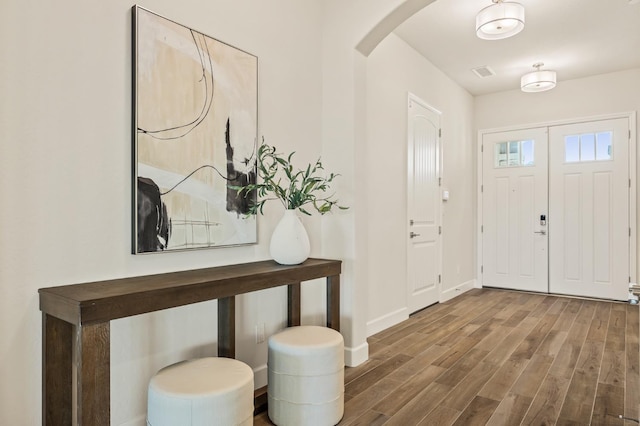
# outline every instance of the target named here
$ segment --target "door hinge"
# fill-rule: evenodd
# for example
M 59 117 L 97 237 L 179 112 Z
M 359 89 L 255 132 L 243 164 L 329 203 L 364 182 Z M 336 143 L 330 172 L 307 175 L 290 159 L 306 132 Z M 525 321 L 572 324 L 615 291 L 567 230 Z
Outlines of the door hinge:
M 438 179 L 438 185 L 441 186 L 441 183 L 442 179 L 440 176 Z
M 439 226 L 438 229 L 439 232 L 438 232 L 440 236 L 442 233 L 442 226 Z
M 483 154 L 483 145 L 481 145 L 481 151 Z
M 439 273 L 438 278 L 438 283 L 441 283 L 441 276 Z
M 481 273 L 483 273 L 483 265 L 481 265 Z
M 440 127 L 439 132 L 439 137 L 442 137 L 442 132 Z
M 483 225 L 481 225 L 481 233 L 483 233 Z
M 481 193 L 483 193 L 483 185 L 481 185 Z

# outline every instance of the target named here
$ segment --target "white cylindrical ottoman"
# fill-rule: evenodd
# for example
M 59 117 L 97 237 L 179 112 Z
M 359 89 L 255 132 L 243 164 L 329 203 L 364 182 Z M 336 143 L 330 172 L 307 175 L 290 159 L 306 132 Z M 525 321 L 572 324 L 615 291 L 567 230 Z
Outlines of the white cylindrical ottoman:
M 150 380 L 148 392 L 148 404 L 147 425 L 152 426 L 210 426 L 215 425 L 224 426 L 253 425 L 254 382 L 253 371 L 249 366 L 238 360 L 227 358 L 208 357 L 181 362 L 163 368 Z
M 339 422 L 344 412 L 344 342 L 341 333 L 329 328 L 316 326 L 298 326 L 286 329 L 270 337 L 268 344 L 268 415 L 272 422 L 279 426 L 333 426 Z

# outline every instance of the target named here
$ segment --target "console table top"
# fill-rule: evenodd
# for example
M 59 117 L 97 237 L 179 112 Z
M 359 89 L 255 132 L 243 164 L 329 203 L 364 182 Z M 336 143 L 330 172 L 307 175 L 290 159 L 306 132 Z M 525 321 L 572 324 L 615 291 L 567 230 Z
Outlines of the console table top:
M 313 279 L 340 275 L 342 261 L 312 258 L 299 265 L 280 265 L 271 260 L 224 266 L 166 273 L 44 288 L 39 289 L 41 311 L 76 325 L 94 322 L 101 322 L 194 303 L 228 297 L 273 287 L 281 286 L 283 282 L 296 283 Z

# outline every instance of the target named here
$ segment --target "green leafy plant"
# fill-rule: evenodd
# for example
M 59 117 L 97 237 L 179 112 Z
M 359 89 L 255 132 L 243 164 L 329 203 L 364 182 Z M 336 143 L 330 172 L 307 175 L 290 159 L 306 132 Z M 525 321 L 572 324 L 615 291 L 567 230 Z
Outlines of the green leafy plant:
M 321 160 L 317 159 L 314 164 L 310 164 L 303 170 L 294 168 L 292 161 L 295 151 L 286 156 L 276 152 L 276 148 L 264 143 L 258 148 L 257 165 L 258 175 L 261 179 L 262 183 L 253 183 L 242 186 L 230 187 L 238 191 L 238 196 L 246 197 L 255 191 L 260 199 L 254 204 L 250 205 L 249 214 L 263 213 L 264 204 L 270 200 L 279 200 L 286 209 L 297 209 L 307 215 L 312 215 L 304 206 L 312 205 L 318 213 L 323 214 L 330 212 L 334 207 L 345 210 L 349 207 L 340 206 L 333 193 L 326 195 L 330 188 L 330 184 L 340 175 L 332 173 L 327 176 L 322 175 L 323 167 Z

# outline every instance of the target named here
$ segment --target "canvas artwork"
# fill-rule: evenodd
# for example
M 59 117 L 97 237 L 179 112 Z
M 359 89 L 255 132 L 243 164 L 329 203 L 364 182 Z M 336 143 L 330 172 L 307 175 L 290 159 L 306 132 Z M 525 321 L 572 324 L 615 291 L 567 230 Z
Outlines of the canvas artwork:
M 256 215 L 247 216 L 249 205 L 256 200 L 256 193 L 240 198 L 232 187 L 255 183 L 256 174 L 258 62 L 255 56 L 139 7 L 133 6 L 134 124 L 133 253 L 142 253 L 235 245 L 255 243 L 257 239 Z

